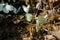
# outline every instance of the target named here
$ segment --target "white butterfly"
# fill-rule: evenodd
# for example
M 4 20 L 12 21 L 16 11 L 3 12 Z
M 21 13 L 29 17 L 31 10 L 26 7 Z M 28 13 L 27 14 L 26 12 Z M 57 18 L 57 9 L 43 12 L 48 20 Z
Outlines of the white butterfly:
M 28 13 L 30 6 L 29 4 L 27 7 L 23 5 L 22 7 L 25 12 Z
M 25 16 L 27 21 L 29 21 L 29 23 L 32 19 L 32 14 L 28 14 L 28 12 Z
M 7 2 L 6 4 L 2 4 L 6 6 L 3 8 L 3 12 L 6 13 L 10 13 L 8 12 L 13 10 L 13 6 L 8 4 Z
M 6 4 L 5 8 L 7 9 L 5 10 L 12 11 L 13 10 L 13 6 L 11 5 Z
M 0 11 L 3 11 L 5 13 L 9 13 L 9 11 L 12 11 L 16 14 L 19 12 L 20 8 L 19 6 L 18 11 L 14 6 L 7 4 L 9 3 L 1 3 L 0 6 Z

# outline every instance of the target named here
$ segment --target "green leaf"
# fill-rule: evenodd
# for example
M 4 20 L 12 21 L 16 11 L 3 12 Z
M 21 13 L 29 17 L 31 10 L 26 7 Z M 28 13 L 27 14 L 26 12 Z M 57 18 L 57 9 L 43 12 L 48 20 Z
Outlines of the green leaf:
M 39 23 L 44 23 L 45 21 L 44 17 L 43 16 L 39 16 L 38 19 Z

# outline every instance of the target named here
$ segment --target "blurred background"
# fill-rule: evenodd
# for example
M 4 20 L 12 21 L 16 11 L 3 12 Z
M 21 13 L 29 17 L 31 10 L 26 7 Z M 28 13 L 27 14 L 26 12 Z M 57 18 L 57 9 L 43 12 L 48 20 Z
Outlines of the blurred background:
M 0 40 L 60 40 L 60 0 L 0 0 Z

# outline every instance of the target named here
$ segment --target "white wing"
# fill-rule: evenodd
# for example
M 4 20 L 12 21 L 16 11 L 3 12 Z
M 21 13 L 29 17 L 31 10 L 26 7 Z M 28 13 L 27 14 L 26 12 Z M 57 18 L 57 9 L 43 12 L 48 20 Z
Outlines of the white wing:
M 47 14 L 43 17 L 46 18 L 48 17 L 48 14 Z
M 25 12 L 28 13 L 30 6 L 29 4 L 27 7 L 23 5 L 22 7 Z
M 29 21 L 29 23 L 32 19 L 32 14 L 28 14 L 28 12 L 25 16 L 27 21 Z
M 3 9 L 4 4 L 5 5 L 4 3 L 0 3 L 0 11 L 4 10 Z
M 3 8 L 3 12 L 5 13 L 9 13 L 8 9 L 7 11 L 6 8 Z
M 16 15 L 18 11 L 18 10 L 14 7 L 13 11 Z
M 30 6 L 30 5 L 28 5 L 27 7 L 29 10 Z
M 38 8 L 40 4 L 41 3 L 37 3 L 36 8 Z
M 22 7 L 25 12 L 27 12 L 27 7 L 23 5 Z
M 6 7 L 5 5 L 6 10 L 12 11 L 13 10 L 13 6 L 7 4 Z

